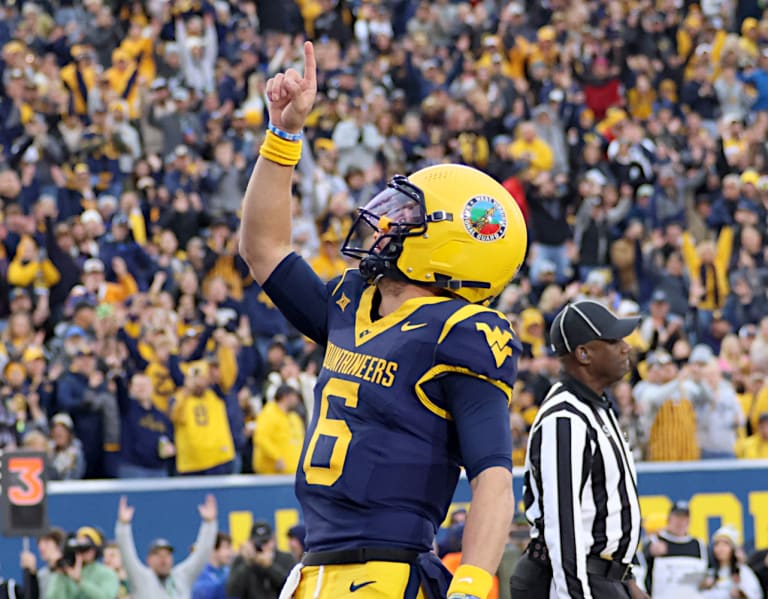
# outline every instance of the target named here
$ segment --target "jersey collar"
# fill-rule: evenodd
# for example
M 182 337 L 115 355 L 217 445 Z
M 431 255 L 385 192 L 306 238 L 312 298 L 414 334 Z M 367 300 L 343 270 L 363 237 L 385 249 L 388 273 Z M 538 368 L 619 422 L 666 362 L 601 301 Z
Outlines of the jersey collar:
M 608 409 L 611 405 L 605 394 L 599 395 L 591 388 L 573 376 L 567 373 L 563 373 L 561 380 L 565 388 L 572 392 L 576 397 L 585 402 L 600 407 Z
M 358 309 L 355 316 L 355 346 L 358 347 L 380 334 L 389 330 L 410 316 L 421 306 L 451 301 L 451 298 L 439 296 L 427 296 L 412 298 L 405 301 L 395 310 L 383 317 L 373 320 L 371 315 L 376 287 L 371 285 L 363 291 Z

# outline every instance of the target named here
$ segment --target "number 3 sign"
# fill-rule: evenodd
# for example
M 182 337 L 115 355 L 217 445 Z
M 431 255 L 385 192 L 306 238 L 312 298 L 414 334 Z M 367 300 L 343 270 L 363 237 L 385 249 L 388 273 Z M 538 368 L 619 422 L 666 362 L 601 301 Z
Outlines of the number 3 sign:
M 0 482 L 2 489 L 2 503 L 0 507 L 2 514 L 2 535 L 7 536 L 37 536 L 44 533 L 48 527 L 47 515 L 46 474 L 46 456 L 43 452 L 21 451 L 14 451 L 2 454 L 2 478 Z

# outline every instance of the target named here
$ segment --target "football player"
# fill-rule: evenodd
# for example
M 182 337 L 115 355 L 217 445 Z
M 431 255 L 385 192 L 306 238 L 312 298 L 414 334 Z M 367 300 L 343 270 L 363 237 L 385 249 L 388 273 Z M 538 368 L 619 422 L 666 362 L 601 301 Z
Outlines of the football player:
M 407 176 L 397 176 L 360 211 L 341 251 L 360 260 L 359 267 L 325 285 L 291 248 L 290 192 L 293 169 L 301 154 L 302 128 L 316 96 L 316 68 L 312 43 L 306 42 L 304 76 L 291 69 L 268 80 L 270 125 L 243 201 L 240 250 L 255 279 L 284 314 L 302 333 L 327 349 L 316 387 L 315 407 L 296 474 L 296 492 L 305 517 L 307 553 L 286 584 L 282 596 L 302 599 L 352 597 L 452 599 L 486 598 L 502 554 L 513 513 L 511 446 L 508 406 L 521 348 L 506 317 L 484 306 L 504 289 L 525 258 L 527 239 L 524 220 L 513 198 L 494 179 L 472 168 L 451 164 L 429 167 Z M 430 550 L 436 532 L 448 510 L 462 467 L 470 480 L 473 495 L 463 538 L 463 560 L 453 579 Z

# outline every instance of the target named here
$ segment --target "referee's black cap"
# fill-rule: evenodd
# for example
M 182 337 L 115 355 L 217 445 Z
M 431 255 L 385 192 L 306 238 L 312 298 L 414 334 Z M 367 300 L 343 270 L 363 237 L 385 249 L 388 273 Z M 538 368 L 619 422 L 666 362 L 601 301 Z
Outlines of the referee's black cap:
M 550 342 L 555 353 L 560 356 L 570 354 L 579 346 L 594 340 L 610 341 L 625 338 L 637 327 L 640 321 L 640 317 L 630 317 L 620 318 L 616 316 L 602 304 L 593 300 L 583 299 L 568 304 L 557 314 L 550 328 Z

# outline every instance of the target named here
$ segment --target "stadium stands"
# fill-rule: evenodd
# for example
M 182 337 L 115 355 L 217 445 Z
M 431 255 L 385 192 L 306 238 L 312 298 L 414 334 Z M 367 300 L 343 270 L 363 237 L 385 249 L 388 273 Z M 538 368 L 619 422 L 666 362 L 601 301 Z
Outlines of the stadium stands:
M 326 280 L 351 265 L 338 253 L 355 208 L 365 204 L 391 175 L 447 160 L 487 170 L 510 190 L 526 215 L 531 242 L 526 267 L 495 303 L 514 320 L 525 349 L 511 412 L 517 466 L 524 461 L 526 434 L 558 365 L 548 348 L 547 329 L 561 305 L 575 297 L 590 297 L 626 314 L 643 314 L 642 326 L 632 338 L 634 372 L 611 393 L 637 460 L 768 458 L 768 154 L 768 17 L 755 2 L 540 1 L 362 0 L 123 2 L 23 2 L 0 7 L 0 328 L 0 449 L 48 448 L 52 479 L 251 472 L 259 412 L 283 384 L 296 388 L 303 400 L 296 411 L 304 420 L 313 409 L 312 386 L 323 352 L 293 330 L 251 278 L 237 251 L 239 203 L 266 128 L 265 81 L 271 74 L 301 64 L 303 39 L 316 41 L 320 93 L 294 180 L 294 246 Z M 217 460 L 197 459 L 190 450 L 203 430 L 233 443 Z M 183 409 L 189 396 L 204 396 L 213 408 Z M 184 439 L 177 443 L 174 432 L 183 420 Z

